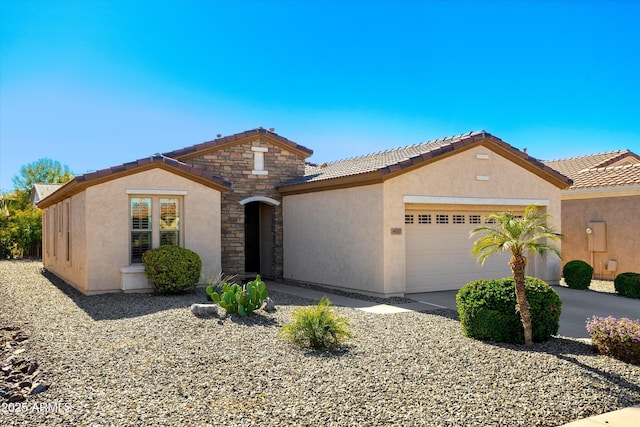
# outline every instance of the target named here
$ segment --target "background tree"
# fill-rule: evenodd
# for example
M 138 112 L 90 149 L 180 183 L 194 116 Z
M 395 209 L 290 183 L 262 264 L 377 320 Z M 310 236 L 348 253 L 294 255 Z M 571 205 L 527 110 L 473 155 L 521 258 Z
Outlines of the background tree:
M 66 183 L 75 177 L 67 165 L 61 165 L 60 162 L 47 158 L 42 158 L 20 167 L 19 174 L 13 177 L 12 181 L 14 185 L 15 196 L 21 209 L 25 208 L 29 203 L 31 192 L 34 184 L 39 183 L 45 183 L 49 184 L 60 183 Z
M 60 162 L 47 158 L 42 158 L 31 163 L 21 166 L 19 174 L 12 179 L 15 189 L 25 191 L 30 191 L 34 183 L 64 183 L 70 181 L 74 176 L 67 165 L 61 165 Z
M 42 229 L 42 212 L 30 203 L 30 196 L 34 184 L 39 183 L 51 184 L 69 182 L 74 176 L 67 165 L 62 166 L 58 161 L 46 158 L 42 158 L 34 162 L 21 166 L 19 174 L 13 177 L 14 189 L 12 193 L 0 195 L 0 258 L 15 256 L 34 255 L 30 251 L 37 249 L 41 243 Z
M 552 243 L 548 243 L 547 240 L 559 241 L 563 235 L 555 232 L 552 227 L 546 221 L 548 214 L 540 212 L 535 205 L 531 205 L 526 208 L 522 217 L 517 216 L 510 212 L 502 212 L 491 214 L 485 217 L 488 225 L 477 227 L 471 233 L 471 237 L 482 232 L 487 233 L 474 242 L 471 252 L 482 266 L 489 256 L 507 251 L 512 254 L 509 262 L 515 283 L 515 290 L 517 303 L 516 308 L 520 315 L 524 330 L 525 343 L 529 348 L 533 345 L 531 320 L 529 303 L 525 291 L 525 269 L 527 262 L 526 253 L 536 253 L 544 256 L 550 251 L 556 253 L 560 258 L 561 254 L 558 247 Z
M 37 245 L 41 243 L 42 233 L 42 216 L 41 211 L 31 204 L 24 209 L 16 211 L 12 216 L 9 225 L 9 231 L 13 245 L 13 249 L 16 255 L 22 257 L 27 253 L 33 245 Z
M 9 228 L 9 221 L 10 215 L 9 206 L 11 202 L 10 195 L 0 192 L 0 259 L 5 259 L 11 257 L 11 249 L 13 245 Z

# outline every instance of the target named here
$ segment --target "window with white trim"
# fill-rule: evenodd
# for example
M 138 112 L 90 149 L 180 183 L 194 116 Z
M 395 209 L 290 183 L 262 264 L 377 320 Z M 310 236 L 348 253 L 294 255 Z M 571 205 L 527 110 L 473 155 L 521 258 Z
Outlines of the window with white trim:
M 131 264 L 142 262 L 142 255 L 151 248 L 166 245 L 181 246 L 181 237 L 180 233 L 181 225 L 181 198 L 177 197 L 155 196 L 157 197 L 144 196 L 144 197 L 130 197 L 131 234 L 130 249 L 131 254 L 130 259 Z
M 151 249 L 152 231 L 152 199 L 148 197 L 133 197 L 130 199 L 131 217 L 131 263 L 142 263 L 142 256 L 147 250 Z
M 160 241 L 160 246 L 165 245 L 179 245 L 179 222 L 180 218 L 179 205 L 179 200 L 176 198 L 159 198 L 160 212 L 160 229 L 159 233 Z

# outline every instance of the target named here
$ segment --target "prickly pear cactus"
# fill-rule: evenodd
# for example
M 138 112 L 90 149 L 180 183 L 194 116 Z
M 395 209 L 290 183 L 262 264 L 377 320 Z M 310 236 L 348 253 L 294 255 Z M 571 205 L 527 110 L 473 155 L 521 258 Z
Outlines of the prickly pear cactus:
M 212 287 L 207 287 L 206 291 L 214 303 L 218 304 L 228 312 L 226 313 L 238 314 L 243 317 L 249 315 L 255 310 L 261 308 L 265 300 L 268 296 L 265 283 L 261 279 L 260 275 L 256 275 L 256 279 L 242 286 L 235 284 L 225 284 L 220 294 L 214 291 Z

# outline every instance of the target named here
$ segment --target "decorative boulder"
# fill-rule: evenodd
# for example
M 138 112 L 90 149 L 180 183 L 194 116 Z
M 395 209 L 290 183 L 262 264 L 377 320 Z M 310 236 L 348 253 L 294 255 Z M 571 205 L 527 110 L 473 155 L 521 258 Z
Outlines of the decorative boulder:
M 215 304 L 192 304 L 190 308 L 193 314 L 197 317 L 214 317 L 218 315 L 218 306 Z
M 268 296 L 265 300 L 263 307 L 264 310 L 268 312 L 275 312 L 276 310 L 275 304 L 273 300 L 269 297 Z

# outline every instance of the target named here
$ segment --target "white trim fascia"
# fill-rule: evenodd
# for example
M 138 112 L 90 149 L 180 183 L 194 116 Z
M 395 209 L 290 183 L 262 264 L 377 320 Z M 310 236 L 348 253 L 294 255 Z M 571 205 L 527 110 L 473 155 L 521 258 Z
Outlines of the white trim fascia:
M 251 202 L 263 202 L 271 205 L 278 206 L 282 203 L 274 199 L 268 197 L 262 196 L 251 196 L 253 197 L 246 198 L 238 202 L 242 205 L 244 205 Z
M 535 205 L 540 206 L 549 206 L 550 203 L 548 199 L 527 199 L 505 198 L 490 198 L 468 197 L 444 196 L 410 195 L 404 195 L 403 198 L 404 203 L 423 204 L 448 204 L 471 205 L 500 205 L 523 206 Z
M 126 189 L 126 194 L 134 194 L 134 195 L 138 194 L 161 195 L 186 195 L 189 193 L 185 190 L 169 190 L 147 189 Z

